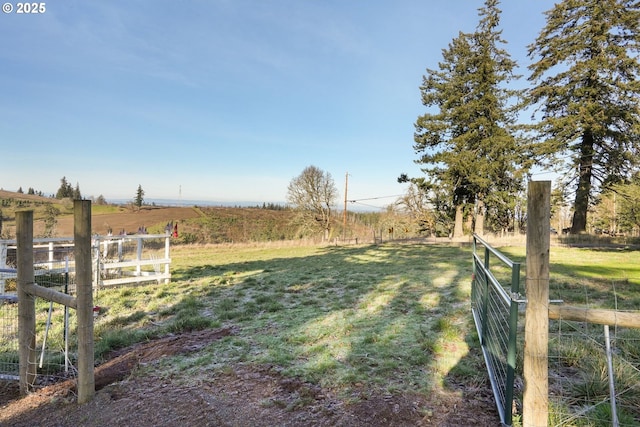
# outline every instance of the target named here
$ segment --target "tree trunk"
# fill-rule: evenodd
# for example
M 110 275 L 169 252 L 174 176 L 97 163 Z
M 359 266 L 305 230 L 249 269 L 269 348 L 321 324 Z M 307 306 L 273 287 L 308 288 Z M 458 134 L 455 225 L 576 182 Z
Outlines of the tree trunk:
M 483 236 L 484 232 L 485 211 L 484 204 L 483 200 L 478 200 L 477 205 L 477 211 L 476 215 L 475 222 L 474 232 L 480 236 Z
M 463 204 L 462 206 L 461 204 L 456 206 L 454 227 L 453 236 L 455 238 L 461 237 L 464 235 L 463 232 Z
M 323 238 L 325 242 L 329 240 L 330 235 L 331 219 L 331 210 L 332 209 L 328 208 L 325 211 L 324 208 L 322 214 L 323 216 L 323 227 L 324 229 Z
M 589 130 L 583 133 L 580 151 L 579 167 L 578 186 L 576 193 L 574 205 L 574 212 L 571 230 L 571 234 L 578 234 L 586 232 L 587 214 L 589 203 L 589 197 L 591 190 L 591 184 L 594 148 L 594 139 L 593 135 Z
M 472 232 L 473 232 L 474 228 L 475 218 L 473 213 L 470 213 L 465 216 L 465 220 L 463 226 L 463 235 L 465 230 Z

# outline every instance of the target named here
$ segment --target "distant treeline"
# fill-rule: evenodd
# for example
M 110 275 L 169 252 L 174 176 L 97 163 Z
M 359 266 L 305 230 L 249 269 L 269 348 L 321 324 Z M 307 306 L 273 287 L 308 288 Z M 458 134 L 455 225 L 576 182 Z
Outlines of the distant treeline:
M 285 205 L 282 205 L 274 203 L 263 203 L 262 206 L 256 206 L 262 209 L 280 211 L 287 210 L 291 209 Z

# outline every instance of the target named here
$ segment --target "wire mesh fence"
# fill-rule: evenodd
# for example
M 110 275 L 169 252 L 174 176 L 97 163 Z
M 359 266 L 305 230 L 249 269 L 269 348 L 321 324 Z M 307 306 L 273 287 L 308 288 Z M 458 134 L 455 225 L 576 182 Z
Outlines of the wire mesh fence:
M 2 294 L 0 297 L 0 379 L 6 379 L 17 380 L 18 366 L 18 328 L 17 321 L 18 317 L 17 298 L 7 295 Z M 0 273 L 1 278 L 3 273 Z
M 127 285 L 170 280 L 169 235 L 131 235 L 126 236 L 94 236 L 92 244 L 93 288 L 96 296 L 102 286 Z M 76 376 L 78 338 L 75 332 L 77 325 L 76 311 L 65 306 L 36 298 L 36 319 L 35 348 L 30 349 L 35 355 L 37 377 L 34 388 Z M 18 316 L 16 246 L 16 241 L 0 241 L 0 379 L 19 380 Z M 34 278 L 37 285 L 72 295 L 76 292 L 74 249 L 73 239 L 35 239 L 34 244 Z
M 75 336 L 75 311 L 63 306 L 36 298 L 36 358 L 38 377 L 37 385 L 41 386 L 67 378 L 75 375 L 76 351 L 77 347 Z M 75 275 L 69 267 L 74 260 L 73 241 L 57 242 L 53 246 L 50 242 L 47 247 L 34 246 L 35 277 L 36 283 L 41 286 L 54 289 L 65 294 L 75 293 L 76 288 Z
M 549 402 L 549 426 L 640 426 L 640 328 L 608 326 L 594 322 L 550 319 L 548 341 L 548 392 L 538 398 Z M 515 274 L 508 271 L 507 264 L 494 261 L 498 256 L 481 239 L 474 242 L 474 273 L 472 289 L 472 309 L 497 405 L 505 425 L 521 425 L 524 383 L 522 379 L 524 351 L 524 297 L 514 290 Z M 595 277 L 587 283 L 577 283 L 573 281 L 552 281 L 549 297 L 552 304 L 609 311 L 613 319 L 618 318 L 618 326 L 622 316 L 637 315 L 640 298 L 637 286 L 624 278 L 617 279 Z M 512 311 L 514 302 L 521 302 L 519 310 Z M 515 346 L 515 353 L 510 353 L 512 342 Z M 516 377 L 511 382 L 510 371 Z
M 513 418 L 513 394 L 516 375 L 516 363 L 518 346 L 517 337 L 519 310 L 519 301 L 520 265 L 511 261 L 480 238 L 474 235 L 473 250 L 472 310 L 498 411 L 503 424 L 511 426 Z
M 617 327 L 585 322 L 561 320 L 551 320 L 549 336 L 549 426 L 640 426 L 640 329 L 628 327 Z M 582 285 L 582 289 L 560 290 L 569 298 L 575 298 L 575 294 L 582 294 L 582 303 L 591 308 L 613 308 L 618 313 L 632 312 L 637 314 L 637 288 L 623 280 L 605 285 L 600 281 Z
M 75 345 L 72 330 L 75 326 L 75 312 L 66 307 L 36 298 L 36 335 L 33 340 L 36 344 L 32 351 L 36 356 L 37 371 L 38 373 L 36 387 L 55 382 L 73 375 L 75 359 Z M 19 376 L 18 315 L 18 308 L 16 292 L 16 283 L 17 271 L 13 268 L 15 250 L 10 246 L 3 267 L 0 271 L 0 281 L 3 287 L 0 297 L 2 304 L 0 308 L 0 323 L 2 327 L 0 345 L 0 378 L 17 380 Z M 74 276 L 71 272 L 69 265 L 73 258 L 73 245 L 67 241 L 49 241 L 34 246 L 34 278 L 38 285 L 69 294 L 75 290 Z

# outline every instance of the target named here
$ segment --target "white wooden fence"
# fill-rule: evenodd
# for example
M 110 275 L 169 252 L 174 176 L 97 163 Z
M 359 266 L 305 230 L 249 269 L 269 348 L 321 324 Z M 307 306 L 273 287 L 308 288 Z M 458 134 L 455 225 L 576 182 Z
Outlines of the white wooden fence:
M 169 283 L 171 277 L 170 270 L 170 234 L 161 234 L 155 235 L 140 234 L 136 235 L 112 236 L 96 236 L 93 243 L 94 253 L 94 274 L 93 278 L 94 286 L 98 287 L 155 281 Z
M 137 234 L 133 235 L 103 236 L 95 235 L 92 239 L 92 275 L 94 288 L 117 285 L 134 284 L 146 282 L 169 283 L 171 277 L 170 270 L 170 234 Z M 39 276 L 47 276 L 68 273 L 70 277 L 71 292 L 75 289 L 73 277 L 75 272 L 75 264 L 73 256 L 73 238 L 49 238 L 47 239 L 34 239 L 34 274 L 37 282 Z M 8 279 L 16 279 L 16 240 L 0 240 L 0 294 L 5 294 L 5 285 Z

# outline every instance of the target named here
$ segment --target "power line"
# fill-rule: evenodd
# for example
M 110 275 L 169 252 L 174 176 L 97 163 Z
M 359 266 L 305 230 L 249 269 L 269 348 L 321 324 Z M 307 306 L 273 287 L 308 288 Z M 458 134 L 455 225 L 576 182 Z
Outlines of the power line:
M 402 195 L 401 193 L 400 195 L 384 196 L 375 197 L 369 198 L 365 198 L 359 199 L 349 200 L 349 202 L 354 203 L 362 201 L 375 200 L 389 198 L 401 197 Z
M 386 207 L 377 206 L 363 203 L 353 201 L 355 202 L 352 203 L 355 203 L 361 206 L 365 206 L 371 208 L 382 210 L 386 209 Z

